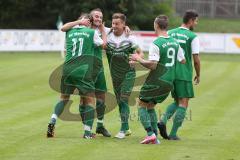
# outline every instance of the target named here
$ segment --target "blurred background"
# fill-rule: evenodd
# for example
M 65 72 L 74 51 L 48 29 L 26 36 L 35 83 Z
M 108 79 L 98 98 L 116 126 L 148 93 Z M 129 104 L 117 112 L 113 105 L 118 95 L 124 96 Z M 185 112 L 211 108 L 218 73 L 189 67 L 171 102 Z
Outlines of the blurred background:
M 121 12 L 127 15 L 128 21 L 128 25 L 135 30 L 152 30 L 152 22 L 155 17 L 160 14 L 165 14 L 171 17 L 170 27 L 178 26 L 181 21 L 181 17 L 186 9 L 193 9 L 197 10 L 201 17 L 204 24 L 208 24 L 208 22 L 213 20 L 219 23 L 223 20 L 228 20 L 230 24 L 235 22 L 237 24 L 231 32 L 239 32 L 240 26 L 236 19 L 240 17 L 240 0 L 87 0 L 89 1 L 81 0 L 48 0 L 50 1 L 42 0 L 0 0 L 0 29 L 56 29 L 56 22 L 59 16 L 61 17 L 64 23 L 70 21 L 76 20 L 79 16 L 81 12 L 88 12 L 92 9 L 97 8 L 101 8 L 104 15 L 104 20 L 108 26 L 111 24 L 111 17 L 114 12 Z M 211 32 L 210 28 L 206 27 L 206 29 L 199 27 L 198 31 L 206 31 Z M 225 29 L 218 29 L 222 32 L 230 32 L 230 29 L 225 28 Z
M 96 8 L 100 8 L 104 14 L 103 18 L 106 26 L 111 28 L 111 17 L 114 12 L 123 12 L 127 17 L 127 24 L 136 36 L 140 46 L 144 51 L 148 51 L 149 45 L 154 39 L 153 24 L 154 18 L 160 14 L 165 14 L 169 16 L 170 20 L 169 29 L 170 29 L 180 26 L 182 22 L 182 16 L 187 9 L 194 9 L 200 14 L 199 23 L 195 30 L 200 38 L 201 52 L 210 53 L 240 53 L 240 24 L 239 20 L 240 16 L 240 0 L 87 0 L 71 0 L 67 1 L 63 0 L 51 0 L 47 1 L 43 0 L 0 0 L 0 51 L 62 51 L 64 44 L 64 33 L 56 31 L 61 27 L 63 23 L 76 20 L 83 12 L 87 13 Z

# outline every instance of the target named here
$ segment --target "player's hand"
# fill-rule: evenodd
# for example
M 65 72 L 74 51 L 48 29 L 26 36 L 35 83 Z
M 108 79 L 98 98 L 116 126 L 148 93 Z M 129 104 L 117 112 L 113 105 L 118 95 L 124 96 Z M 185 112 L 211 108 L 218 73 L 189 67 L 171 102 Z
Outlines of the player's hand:
M 131 29 L 127 26 L 125 26 L 125 32 L 128 37 L 131 33 Z
M 200 76 L 195 76 L 194 79 L 194 84 L 197 85 L 200 83 Z
M 142 58 L 141 57 L 139 54 L 135 53 L 133 54 L 131 54 L 130 59 L 130 61 L 138 61 Z
M 89 19 L 83 19 L 85 18 L 78 20 L 79 25 L 90 26 L 91 24 Z
M 101 33 L 105 31 L 105 23 L 103 22 L 98 28 Z
M 134 68 L 136 63 L 136 61 L 130 60 L 129 63 L 131 68 Z

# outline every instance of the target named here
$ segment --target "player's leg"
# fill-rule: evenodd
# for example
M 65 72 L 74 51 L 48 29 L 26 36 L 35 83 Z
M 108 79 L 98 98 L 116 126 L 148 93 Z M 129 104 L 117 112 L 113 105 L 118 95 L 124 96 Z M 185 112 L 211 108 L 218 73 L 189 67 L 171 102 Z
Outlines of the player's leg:
M 177 140 L 181 139 L 177 136 L 177 134 L 178 129 L 182 126 L 183 121 L 184 121 L 188 105 L 189 98 L 193 98 L 194 96 L 193 86 L 191 81 L 176 81 L 176 89 L 178 100 L 178 106 L 173 119 L 173 125 L 171 131 L 169 135 L 169 138 L 172 140 Z
M 148 107 L 150 110 L 154 108 L 155 104 L 147 102 L 145 102 L 141 100 L 139 100 L 138 111 L 138 115 L 140 119 L 140 121 L 144 129 L 146 130 L 147 134 L 147 136 L 139 143 L 144 144 L 155 143 L 157 139 L 156 134 L 155 136 L 154 129 L 152 127 L 151 123 L 151 119 L 150 115 L 148 111 Z
M 150 117 L 151 126 L 153 130 L 153 131 L 157 137 L 158 134 L 158 130 L 157 121 L 158 117 L 157 119 L 157 114 L 155 108 L 154 109 L 155 105 L 152 105 L 148 107 L 147 110 Z
M 83 103 L 83 99 L 81 98 L 80 97 L 79 111 L 82 122 L 84 125 L 84 117 L 85 107 Z
M 163 124 L 166 125 L 168 120 L 173 116 L 176 111 L 178 107 L 178 105 L 176 101 L 174 101 L 174 102 L 170 104 L 167 108 L 165 112 L 162 116 L 160 120 L 161 123 L 165 123 Z
M 184 121 L 188 105 L 189 98 L 179 98 L 179 101 L 178 99 L 179 104 L 176 111 L 175 115 L 173 119 L 173 125 L 171 131 L 169 135 L 169 139 L 172 140 L 180 140 L 180 139 L 177 135 L 178 128 L 179 129 L 182 125 L 183 121 Z
M 95 92 L 96 98 L 96 105 L 97 119 L 97 123 L 96 132 L 97 134 L 101 134 L 106 137 L 111 137 L 111 135 L 104 126 L 103 124 L 105 111 L 106 106 L 105 103 L 105 92 L 97 92 L 96 94 Z
M 118 106 L 119 104 L 119 110 L 121 121 L 121 125 L 120 132 L 123 132 L 126 136 L 126 133 L 128 137 L 131 133 L 131 131 L 129 129 L 129 121 L 128 123 L 130 111 L 128 103 L 128 95 L 121 95 L 119 99 Z
M 169 119 L 173 116 L 176 111 L 178 107 L 178 101 L 177 96 L 178 91 L 176 89 L 176 82 L 173 82 L 174 88 L 171 93 L 172 93 L 172 97 L 174 98 L 174 102 L 169 105 L 168 106 L 166 109 L 165 113 L 162 115 L 158 124 L 159 131 L 161 136 L 165 139 L 169 139 L 167 132 L 167 130 L 166 126 Z
M 66 104 L 68 103 L 70 96 L 70 95 L 65 94 L 61 94 L 60 99 L 60 101 L 55 105 L 53 113 L 50 120 L 49 125 L 48 123 L 47 137 L 54 137 L 54 130 L 57 119 L 62 113 Z
M 105 108 L 106 108 L 105 101 L 105 93 L 107 90 L 105 77 L 103 69 L 103 66 L 97 76 L 97 79 L 95 83 L 96 93 L 95 91 L 96 100 L 96 104 L 97 122 L 96 133 L 99 134 L 101 134 L 106 137 L 111 137 L 111 135 L 104 126 L 103 124 L 104 120 Z
M 135 77 L 136 75 L 134 71 L 131 71 L 126 74 L 124 79 L 121 84 L 116 95 L 118 95 L 117 98 L 119 109 L 120 116 L 121 120 L 121 125 L 120 132 L 116 136 L 117 138 L 122 137 L 123 139 L 126 135 L 127 136 L 131 135 L 131 131 L 129 128 L 129 118 L 130 110 L 128 102 L 129 101 L 129 97 L 132 91 L 134 85 Z M 123 136 L 118 136 L 118 135 L 122 135 Z
M 173 116 L 176 111 L 178 107 L 178 105 L 177 100 L 175 101 L 167 107 L 167 108 L 164 114 L 162 115 L 160 120 L 158 124 L 157 123 L 159 131 L 161 136 L 165 139 L 169 139 L 169 137 L 167 131 L 166 124 L 167 126 L 167 121 Z
M 84 111 L 82 115 L 83 117 L 84 130 L 84 134 L 83 138 L 90 139 L 90 138 L 94 138 L 95 136 L 92 132 L 92 128 L 94 120 L 94 116 L 95 110 L 94 105 L 95 107 L 94 93 L 89 93 L 86 95 L 81 97 L 81 101 L 83 102 L 82 105 L 84 107 Z

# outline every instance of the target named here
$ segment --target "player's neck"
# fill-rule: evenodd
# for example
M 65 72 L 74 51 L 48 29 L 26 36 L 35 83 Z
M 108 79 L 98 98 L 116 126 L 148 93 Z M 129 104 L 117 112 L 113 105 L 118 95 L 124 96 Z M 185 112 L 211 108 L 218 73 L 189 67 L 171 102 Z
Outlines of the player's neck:
M 184 23 L 180 26 L 184 28 L 190 29 L 190 26 L 188 24 L 184 24 Z
M 95 30 L 99 27 L 92 24 L 91 27 L 91 28 Z
M 155 32 L 157 33 L 156 34 L 159 36 L 168 37 L 167 31 L 165 30 L 159 30 Z
M 114 35 L 117 36 L 121 36 L 122 35 L 124 31 L 113 31 Z

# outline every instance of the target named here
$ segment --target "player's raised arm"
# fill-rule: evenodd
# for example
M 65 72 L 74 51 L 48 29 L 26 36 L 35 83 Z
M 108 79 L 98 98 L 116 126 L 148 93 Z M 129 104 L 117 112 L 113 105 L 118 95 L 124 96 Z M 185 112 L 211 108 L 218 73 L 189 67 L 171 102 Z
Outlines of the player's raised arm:
M 82 25 L 87 26 L 91 25 L 90 24 L 90 20 L 88 19 L 78 19 L 78 20 L 71 22 L 69 22 L 63 25 L 61 29 L 61 31 L 66 32 L 72 28 L 76 26 Z
M 106 28 L 104 25 L 105 24 L 101 24 L 99 27 L 99 31 L 101 32 L 103 44 L 102 42 L 102 48 L 105 49 L 107 44 L 107 35 L 105 27 Z
M 130 35 L 131 33 L 131 28 L 130 30 L 129 26 L 125 26 L 125 31 L 126 35 Z

